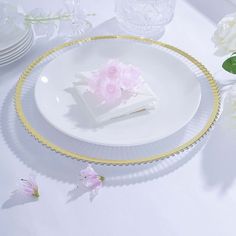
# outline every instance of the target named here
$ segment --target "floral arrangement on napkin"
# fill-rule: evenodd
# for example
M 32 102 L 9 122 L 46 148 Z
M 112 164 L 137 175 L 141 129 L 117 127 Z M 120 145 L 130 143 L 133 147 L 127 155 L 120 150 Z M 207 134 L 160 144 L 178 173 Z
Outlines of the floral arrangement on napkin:
M 76 73 L 77 81 L 75 84 L 75 88 L 79 97 L 83 102 L 88 112 L 96 123 L 102 123 L 114 118 L 116 118 L 145 110 L 150 110 L 156 107 L 157 101 L 156 94 L 151 89 L 147 82 L 143 79 L 141 71 L 138 67 L 131 64 L 126 64 L 118 60 L 110 59 L 106 64 L 95 70 Z
M 123 63 L 116 60 L 110 60 L 104 67 L 99 70 L 92 72 L 88 79 L 88 85 L 91 91 L 95 94 L 103 99 L 106 103 L 110 103 L 115 101 L 122 97 L 122 93 L 133 93 L 138 86 L 142 83 L 141 77 L 141 72 L 139 68 L 132 65 L 131 64 L 127 65 Z

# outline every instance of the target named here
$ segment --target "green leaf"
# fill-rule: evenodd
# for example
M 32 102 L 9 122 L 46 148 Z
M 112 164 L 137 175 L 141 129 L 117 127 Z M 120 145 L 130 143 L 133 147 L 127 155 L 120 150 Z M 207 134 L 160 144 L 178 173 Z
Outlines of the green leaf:
M 236 74 L 236 56 L 233 56 L 224 61 L 223 66 L 222 64 L 223 69 L 230 73 L 235 74 Z

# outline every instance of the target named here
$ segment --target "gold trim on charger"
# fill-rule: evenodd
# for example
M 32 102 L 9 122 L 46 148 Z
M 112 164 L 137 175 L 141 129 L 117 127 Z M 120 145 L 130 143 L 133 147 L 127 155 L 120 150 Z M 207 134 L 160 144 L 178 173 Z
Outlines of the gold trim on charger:
M 20 77 L 18 81 L 16 86 L 15 99 L 15 108 L 19 118 L 23 124 L 27 132 L 35 138 L 39 142 L 54 151 L 63 155 L 74 158 L 80 160 L 99 164 L 114 165 L 130 165 L 147 163 L 163 159 L 167 157 L 174 156 L 188 149 L 202 139 L 214 125 L 219 115 L 220 107 L 220 98 L 219 89 L 216 82 L 213 77 L 207 69 L 198 61 L 196 59 L 185 52 L 171 45 L 145 38 L 133 36 L 119 35 L 120 36 L 111 35 L 106 36 L 97 36 L 84 39 L 67 42 L 52 49 L 46 52 L 42 55 L 33 61 L 25 70 Z M 36 66 L 50 55 L 67 47 L 91 41 L 97 40 L 101 40 L 104 39 L 125 39 L 132 40 L 158 45 L 176 52 L 186 58 L 199 68 L 203 73 L 209 82 L 213 95 L 214 99 L 213 110 L 209 119 L 205 126 L 197 135 L 187 142 L 177 147 L 172 150 L 158 155 L 154 155 L 146 158 L 134 160 L 114 160 L 94 158 L 90 157 L 66 150 L 52 143 L 35 130 L 31 125 L 24 114 L 21 99 L 21 94 L 23 85 L 25 81 L 32 71 Z

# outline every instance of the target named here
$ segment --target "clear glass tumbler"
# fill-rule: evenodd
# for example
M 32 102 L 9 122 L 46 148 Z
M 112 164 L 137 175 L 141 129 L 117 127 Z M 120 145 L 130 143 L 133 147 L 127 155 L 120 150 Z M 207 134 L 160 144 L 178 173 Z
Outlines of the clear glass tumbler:
M 122 30 L 123 30 L 129 34 L 137 35 L 139 36 L 155 38 L 155 39 L 159 38 L 163 35 L 165 30 L 165 26 L 172 20 L 174 13 L 175 6 L 176 0 L 116 0 L 116 16 L 120 26 Z

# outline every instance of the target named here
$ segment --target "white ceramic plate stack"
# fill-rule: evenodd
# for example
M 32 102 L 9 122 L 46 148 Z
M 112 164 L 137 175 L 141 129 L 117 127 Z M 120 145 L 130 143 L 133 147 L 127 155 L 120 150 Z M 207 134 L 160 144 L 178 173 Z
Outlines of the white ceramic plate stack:
M 10 27 L 7 31 L 5 30 L 2 32 L 0 32 L 1 37 L 0 38 L 0 67 L 3 66 L 7 65 L 18 60 L 24 56 L 31 48 L 33 44 L 34 39 L 33 32 L 31 27 L 26 27 L 23 29 L 21 29 L 17 27 Z

